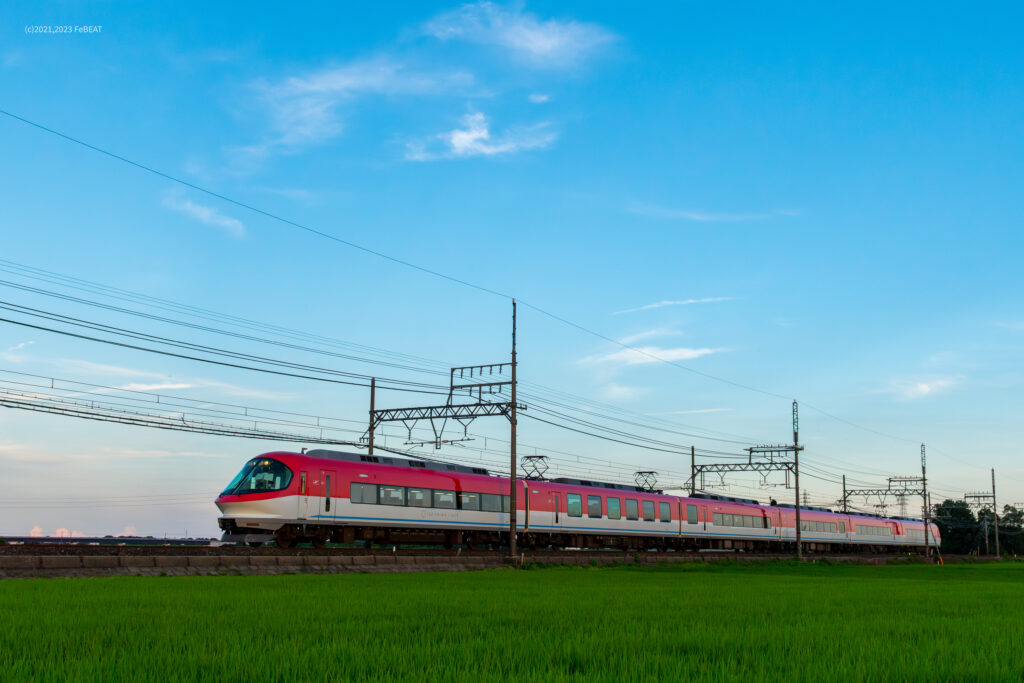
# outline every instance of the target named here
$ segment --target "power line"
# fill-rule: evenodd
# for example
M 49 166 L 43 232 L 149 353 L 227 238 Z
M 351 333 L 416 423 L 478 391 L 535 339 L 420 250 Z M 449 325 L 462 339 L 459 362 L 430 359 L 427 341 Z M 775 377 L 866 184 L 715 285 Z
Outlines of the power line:
M 545 316 L 590 335 L 636 353 L 700 376 L 760 394 L 787 400 L 792 398 L 704 372 L 661 357 L 644 349 L 628 345 L 509 294 L 434 270 L 339 237 L 330 233 L 305 225 L 153 168 L 5 110 L 0 109 L 0 113 L 27 125 L 167 180 L 305 232 L 349 247 L 365 253 L 414 270 L 495 296 L 509 300 L 515 299 L 521 304 Z
M 281 216 L 198 185 L 130 159 L 0 108 L 0 113 L 22 123 L 146 172 L 244 209 L 291 227 L 354 249 L 373 256 L 441 279 L 501 298 L 512 299 L 511 295 L 399 258 Z M 523 300 L 519 299 L 520 304 L 561 323 L 620 347 L 690 373 L 715 381 L 771 397 L 790 400 L 791 397 L 704 372 L 659 356 L 644 349 L 628 345 Z M 803 405 L 827 417 L 852 427 L 884 437 L 912 443 L 917 441 L 875 430 L 835 415 L 804 401 Z M 130 348 L 139 348 L 128 345 L 118 344 Z

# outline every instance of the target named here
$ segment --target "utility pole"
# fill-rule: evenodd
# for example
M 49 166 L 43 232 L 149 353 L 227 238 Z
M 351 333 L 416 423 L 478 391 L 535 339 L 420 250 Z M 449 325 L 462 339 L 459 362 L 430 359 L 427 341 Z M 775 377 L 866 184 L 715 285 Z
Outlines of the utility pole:
M 690 488 L 691 498 L 695 493 L 695 483 L 696 479 L 695 462 L 695 447 L 691 445 L 691 484 Z
M 846 491 L 846 477 L 844 473 L 842 476 L 842 485 L 844 493 L 842 500 L 844 514 L 848 513 L 848 503 L 847 498 L 845 493 Z
M 926 453 L 925 444 L 922 443 L 920 448 L 921 456 L 922 480 L 922 498 L 924 506 L 923 512 L 925 547 L 925 558 L 930 557 L 930 543 L 929 538 L 930 534 L 929 527 L 929 500 L 927 490 L 926 465 Z
M 369 410 L 370 419 L 368 433 L 368 454 L 373 455 L 374 451 L 374 436 L 375 426 L 374 422 L 375 398 L 375 377 L 371 378 L 370 405 L 370 412 Z
M 798 441 L 799 422 L 798 421 L 798 405 L 795 399 L 792 404 L 793 424 L 794 486 L 795 484 L 795 519 L 796 535 L 797 557 L 798 561 L 802 561 L 800 506 L 799 471 L 799 455 L 800 447 Z
M 991 471 L 992 483 L 993 520 L 994 521 L 995 539 L 995 550 L 996 558 L 1000 559 L 999 535 L 998 519 L 996 499 L 996 489 L 995 484 L 994 467 Z
M 510 420 L 510 492 L 509 543 L 510 557 L 514 560 L 516 555 L 517 527 L 516 475 L 517 469 L 517 414 L 516 410 L 517 390 L 517 382 L 516 375 L 517 367 L 516 344 L 516 301 L 512 299 L 512 341 L 511 364 L 511 397 Z

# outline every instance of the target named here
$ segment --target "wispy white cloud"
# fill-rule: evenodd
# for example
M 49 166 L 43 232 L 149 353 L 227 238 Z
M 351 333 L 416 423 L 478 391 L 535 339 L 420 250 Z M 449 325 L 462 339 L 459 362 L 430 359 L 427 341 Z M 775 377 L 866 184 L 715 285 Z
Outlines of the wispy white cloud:
M 550 96 L 546 94 L 538 93 L 532 93 L 528 97 L 529 102 L 537 104 L 550 102 Z
M 64 358 L 56 360 L 54 365 L 68 370 L 96 376 L 112 376 L 163 379 L 165 376 L 161 374 L 127 367 L 95 363 L 78 359 L 71 359 Z
M 271 194 L 308 205 L 315 203 L 320 197 L 317 193 L 300 188 L 281 188 L 263 187 L 263 191 Z
M 196 203 L 177 192 L 172 192 L 165 195 L 163 202 L 164 206 L 187 216 L 204 224 L 222 229 L 234 238 L 239 238 L 245 235 L 245 229 L 243 223 L 239 220 L 221 213 L 214 208 Z
M 708 408 L 706 409 L 680 410 L 654 413 L 649 413 L 649 415 L 654 416 L 684 415 L 695 414 L 704 414 L 709 413 L 728 412 L 733 410 L 730 408 Z
M 103 459 L 127 459 L 132 460 L 146 458 L 176 458 L 180 457 L 201 458 L 219 458 L 230 457 L 221 452 L 212 452 L 159 449 L 108 448 L 102 448 Z
M 429 21 L 423 28 L 424 33 L 443 41 L 459 40 L 496 47 L 505 51 L 521 61 L 538 68 L 562 68 L 577 65 L 618 39 L 616 35 L 598 24 L 579 22 L 572 20 L 541 19 L 517 5 L 505 7 L 486 1 L 473 4 L 466 4 L 456 10 L 444 13 Z
M 783 217 L 794 217 L 800 215 L 798 211 L 792 210 L 775 210 L 756 212 L 712 212 L 689 209 L 676 209 L 647 204 L 632 204 L 626 208 L 630 213 L 650 217 L 669 220 L 678 220 L 705 223 L 730 223 L 763 221 Z
M 35 343 L 32 341 L 25 341 L 11 346 L 2 352 L 0 352 L 0 359 L 12 363 L 20 363 L 25 361 L 28 357 L 25 355 L 18 352 Z
M 633 308 L 613 312 L 612 315 L 617 315 L 648 310 L 670 306 L 679 306 L 708 303 L 715 303 L 736 300 L 732 297 L 706 297 L 681 300 L 665 300 Z
M 608 401 L 628 401 L 636 398 L 646 392 L 646 388 L 625 386 L 614 382 L 610 382 L 599 388 L 599 394 L 602 399 Z
M 291 401 L 295 399 L 295 395 L 290 393 L 267 390 L 249 388 L 218 381 L 206 379 L 200 380 L 192 380 L 193 386 L 197 388 L 208 387 L 217 390 L 226 395 L 236 397 L 261 399 L 269 401 Z
M 668 361 L 691 360 L 705 356 L 728 351 L 724 348 L 691 348 L 687 347 L 665 348 L 653 346 L 645 346 L 633 348 L 623 349 L 611 353 L 587 357 L 581 360 L 582 363 L 592 364 L 601 363 L 610 363 L 624 365 L 637 365 Z
M 892 380 L 891 385 L 881 392 L 894 395 L 903 400 L 911 400 L 923 398 L 943 393 L 961 384 L 964 378 L 960 376 L 948 376 L 944 377 L 933 377 L 925 379 L 902 379 Z
M 165 383 L 131 383 L 115 387 L 118 389 L 128 391 L 137 391 L 141 392 L 152 391 L 176 390 L 193 388 L 193 384 L 183 383 L 163 382 Z
M 1024 321 L 1019 322 L 998 322 L 994 324 L 998 327 L 1013 330 L 1024 330 Z
M 473 76 L 466 71 L 436 72 L 420 72 L 387 58 L 371 58 L 328 67 L 276 81 L 259 80 L 251 86 L 261 104 L 269 112 L 272 133 L 257 144 L 227 149 L 241 163 L 256 161 L 276 152 L 289 153 L 310 145 L 323 143 L 340 135 L 344 127 L 339 111 L 343 104 L 365 95 L 437 95 L 465 88 L 473 84 Z
M 630 345 L 642 340 L 647 339 L 665 337 L 673 337 L 684 336 L 685 333 L 681 331 L 662 328 L 655 328 L 623 337 L 618 340 L 620 344 Z
M 461 121 L 462 127 L 435 135 L 429 138 L 409 141 L 406 146 L 406 159 L 412 161 L 427 161 L 441 159 L 464 158 L 479 156 L 491 156 L 511 154 L 532 149 L 542 149 L 553 143 L 557 137 L 546 122 L 523 128 L 508 129 L 499 136 L 492 135 L 488 118 L 483 114 L 478 112 L 465 115 Z

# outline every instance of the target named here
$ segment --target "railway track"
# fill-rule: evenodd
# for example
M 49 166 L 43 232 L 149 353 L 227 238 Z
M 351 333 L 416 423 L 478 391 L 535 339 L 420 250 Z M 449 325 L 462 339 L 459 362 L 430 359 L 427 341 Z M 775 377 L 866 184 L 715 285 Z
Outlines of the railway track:
M 81 544 L 26 543 L 0 546 L 0 557 L 33 555 L 38 556 L 172 556 L 291 557 L 324 557 L 339 556 L 362 557 L 428 557 L 440 560 L 463 557 L 475 557 L 503 560 L 509 556 L 506 550 L 481 550 L 425 548 L 381 547 L 369 548 L 339 547 L 319 549 L 304 547 L 286 549 L 275 547 L 169 545 L 89 545 Z M 743 561 L 783 560 L 793 558 L 791 554 L 733 551 L 667 552 L 652 551 L 632 552 L 617 550 L 583 549 L 577 550 L 525 550 L 517 554 L 519 558 L 537 562 L 556 562 L 563 559 L 634 562 L 709 561 L 720 559 Z M 840 554 L 814 553 L 805 555 L 809 560 L 852 561 L 859 560 L 884 561 L 920 557 L 910 553 L 884 554 L 856 553 Z

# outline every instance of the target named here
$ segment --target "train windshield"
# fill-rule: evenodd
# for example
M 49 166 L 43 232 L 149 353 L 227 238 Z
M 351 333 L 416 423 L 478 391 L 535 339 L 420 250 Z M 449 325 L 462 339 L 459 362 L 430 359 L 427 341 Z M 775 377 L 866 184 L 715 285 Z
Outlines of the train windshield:
M 267 492 L 281 490 L 287 488 L 291 481 L 293 474 L 291 470 L 281 462 L 267 458 L 258 458 L 248 462 L 223 492 L 224 495 L 236 495 Z

